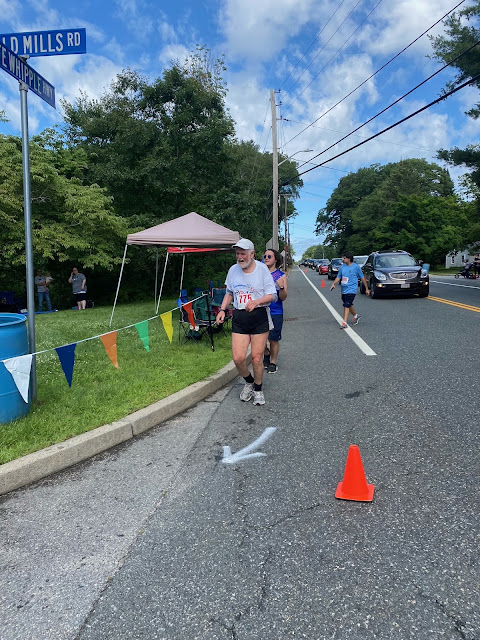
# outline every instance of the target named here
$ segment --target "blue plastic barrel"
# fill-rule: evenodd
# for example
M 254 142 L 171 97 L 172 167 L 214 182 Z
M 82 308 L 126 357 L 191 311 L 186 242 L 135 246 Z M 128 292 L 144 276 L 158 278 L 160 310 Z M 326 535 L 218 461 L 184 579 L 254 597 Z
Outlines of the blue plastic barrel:
M 9 358 L 17 356 L 28 354 L 28 344 L 26 320 L 26 316 L 20 314 L 8 313 L 0 313 L 0 361 Z M 25 403 L 15 384 L 11 374 L 6 368 L 2 362 L 0 362 L 0 423 L 7 423 L 17 418 L 25 416 L 29 411 L 31 402 Z

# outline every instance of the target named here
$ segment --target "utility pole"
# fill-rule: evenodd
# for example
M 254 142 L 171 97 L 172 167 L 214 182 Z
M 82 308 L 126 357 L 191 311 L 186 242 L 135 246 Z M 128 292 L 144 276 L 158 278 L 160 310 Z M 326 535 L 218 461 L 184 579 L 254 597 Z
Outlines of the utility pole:
M 278 251 L 279 247 L 278 240 L 278 158 L 277 135 L 277 119 L 276 110 L 275 91 L 271 88 L 270 95 L 272 119 L 272 123 L 273 171 L 273 200 L 272 204 L 273 206 L 272 213 L 273 217 L 272 238 L 272 248 Z

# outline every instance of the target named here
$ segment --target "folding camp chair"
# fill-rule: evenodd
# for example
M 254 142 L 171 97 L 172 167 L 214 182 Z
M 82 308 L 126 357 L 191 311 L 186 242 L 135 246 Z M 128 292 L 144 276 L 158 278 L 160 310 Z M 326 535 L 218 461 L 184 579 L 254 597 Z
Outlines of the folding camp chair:
M 226 293 L 226 288 L 214 288 L 212 291 L 212 297 L 211 304 L 215 313 L 218 314 L 222 304 L 224 297 Z M 225 319 L 223 325 L 227 326 L 229 320 L 231 320 L 233 312 L 233 309 L 227 307 L 225 314 Z
M 201 298 L 193 302 L 192 307 L 192 311 L 194 323 L 194 328 L 192 327 L 187 311 L 184 306 L 180 306 L 180 318 L 179 341 L 181 341 L 182 337 L 181 331 L 183 331 L 183 343 L 188 340 L 201 341 L 205 335 L 210 338 L 212 349 L 214 352 L 214 347 L 213 334 L 224 330 L 222 326 L 217 324 L 215 316 L 208 303 L 208 296 L 205 295 Z

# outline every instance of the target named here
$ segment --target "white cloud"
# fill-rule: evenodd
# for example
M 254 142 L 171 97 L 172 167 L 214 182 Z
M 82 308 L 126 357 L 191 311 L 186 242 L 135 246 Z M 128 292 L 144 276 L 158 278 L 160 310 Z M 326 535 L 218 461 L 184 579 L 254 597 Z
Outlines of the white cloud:
M 449 0 L 437 0 L 432 4 L 431 0 L 399 0 L 398 2 L 381 4 L 372 15 L 372 19 L 359 37 L 359 43 L 364 50 L 373 54 L 386 56 L 399 51 L 417 37 L 452 8 L 453 3 Z M 430 41 L 425 34 L 406 55 L 423 56 L 432 52 Z M 435 35 L 444 31 L 442 23 L 428 33 Z
M 176 61 L 178 60 L 181 64 L 190 54 L 192 50 L 183 45 L 179 44 L 168 44 L 162 48 L 158 55 L 158 59 L 162 64 L 168 66 L 172 61 Z
M 284 48 L 289 39 L 298 34 L 304 24 L 312 19 L 312 9 L 319 3 L 314 0 L 261 0 L 226 0 L 225 5 L 221 11 L 219 21 L 226 38 L 226 46 L 229 56 L 235 59 L 264 60 L 270 60 L 280 51 Z
M 149 14 L 148 6 L 144 0 L 114 0 L 114 4 L 118 7 L 116 15 L 123 20 L 127 28 L 138 38 L 144 38 L 152 33 L 155 29 L 154 22 Z

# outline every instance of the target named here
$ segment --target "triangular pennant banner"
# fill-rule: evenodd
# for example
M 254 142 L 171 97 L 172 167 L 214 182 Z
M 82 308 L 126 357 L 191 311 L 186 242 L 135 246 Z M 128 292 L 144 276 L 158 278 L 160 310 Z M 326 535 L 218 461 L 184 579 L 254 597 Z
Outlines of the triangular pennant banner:
M 73 343 L 55 349 L 57 353 L 61 366 L 67 381 L 70 388 L 72 384 L 75 355 L 75 349 L 78 343 Z
M 189 302 L 185 304 L 184 303 L 183 307 L 187 312 L 187 314 L 188 318 L 193 330 L 195 330 L 195 321 L 193 312 L 192 307 L 192 302 Z
M 148 352 L 150 351 L 149 342 L 149 335 L 148 320 L 146 320 L 135 324 L 135 328 L 136 328 L 140 338 L 142 341 L 145 348 Z
M 170 311 L 160 315 L 164 329 L 166 333 L 170 343 L 172 342 L 173 335 L 172 312 Z
M 28 355 L 19 356 L 7 359 L 3 361 L 6 368 L 10 373 L 25 403 L 28 403 L 28 397 L 32 359 L 32 354 L 26 354 Z
M 100 338 L 105 348 L 106 352 L 114 366 L 119 369 L 117 358 L 117 346 L 116 342 L 117 338 L 117 330 L 103 335 Z

